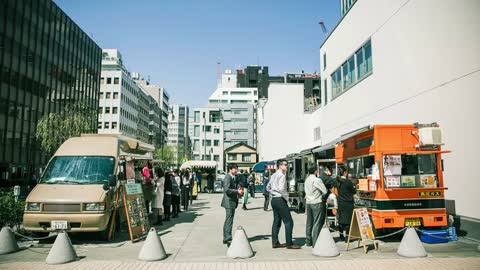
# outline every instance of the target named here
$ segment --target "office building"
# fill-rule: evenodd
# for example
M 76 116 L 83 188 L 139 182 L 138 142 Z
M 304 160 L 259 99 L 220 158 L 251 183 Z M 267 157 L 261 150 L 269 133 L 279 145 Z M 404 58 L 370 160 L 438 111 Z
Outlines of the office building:
M 221 108 L 199 108 L 194 110 L 194 128 L 192 140 L 193 150 L 193 160 L 199 160 L 216 161 L 218 170 L 224 170 L 224 131 Z
M 189 123 L 188 119 L 189 115 L 189 107 L 185 105 L 181 104 L 172 104 L 170 110 L 169 116 L 168 131 L 168 145 L 171 146 L 174 154 L 174 165 L 176 168 L 181 166 L 181 164 L 187 160 L 189 154 L 188 151 L 189 146 L 188 143 L 189 139 L 188 137 Z
M 96 111 L 98 106 L 98 99 L 102 52 L 98 45 L 61 10 L 54 1 L 41 0 L 39 1 L 1 1 L 0 6 L 0 117 L 0 185 L 26 185 L 34 173 L 38 177 L 50 157 L 40 150 L 40 143 L 35 138 L 38 120 L 50 113 L 61 112 L 67 104 L 84 103 Z M 92 121 L 89 129 L 82 131 L 86 133 L 95 133 L 97 129 L 96 123 Z

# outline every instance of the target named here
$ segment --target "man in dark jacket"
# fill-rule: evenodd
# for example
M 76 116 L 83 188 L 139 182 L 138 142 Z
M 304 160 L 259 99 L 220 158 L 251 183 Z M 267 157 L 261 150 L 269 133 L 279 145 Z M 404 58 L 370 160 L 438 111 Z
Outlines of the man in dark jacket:
M 270 199 L 269 192 L 267 190 L 267 186 L 269 182 L 270 178 L 269 180 L 268 172 L 267 171 L 263 177 L 263 194 L 265 198 L 264 205 L 264 211 L 268 211 L 269 203 L 269 197 Z
M 226 212 L 226 216 L 223 229 L 223 244 L 227 244 L 227 246 L 230 246 L 232 239 L 232 231 L 233 221 L 236 209 L 238 205 L 238 199 L 243 195 L 243 191 L 239 187 L 236 181 L 235 177 L 239 167 L 235 164 L 228 164 L 228 173 L 225 177 L 223 183 L 223 197 L 222 201 L 221 206 L 225 208 Z

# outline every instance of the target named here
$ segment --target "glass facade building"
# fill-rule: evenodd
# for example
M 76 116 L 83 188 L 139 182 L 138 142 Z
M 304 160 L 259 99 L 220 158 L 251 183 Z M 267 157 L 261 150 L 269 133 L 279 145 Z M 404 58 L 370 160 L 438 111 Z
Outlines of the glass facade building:
M 39 176 L 41 168 L 45 166 L 49 157 L 42 153 L 35 138 L 36 126 L 40 118 L 46 114 L 62 111 L 65 105 L 83 101 L 97 111 L 98 101 L 102 49 L 66 15 L 52 0 L 1 0 L 0 5 L 0 185 L 27 184 L 29 180 L 34 180 L 33 175 Z M 91 130 L 84 131 L 96 133 L 98 124 L 92 121 Z

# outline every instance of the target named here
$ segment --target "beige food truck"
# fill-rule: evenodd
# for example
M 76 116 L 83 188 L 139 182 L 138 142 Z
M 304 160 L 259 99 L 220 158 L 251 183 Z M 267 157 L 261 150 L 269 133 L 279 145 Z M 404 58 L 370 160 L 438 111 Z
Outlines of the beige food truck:
M 114 213 L 117 218 L 125 211 L 114 211 L 123 204 L 118 203 L 120 181 L 135 179 L 134 160 L 152 160 L 153 146 L 134 139 L 119 135 L 101 134 L 83 134 L 79 137 L 70 138 L 61 145 L 49 162 L 38 184 L 27 197 L 24 216 L 24 229 L 35 234 L 40 235 L 59 230 L 64 230 L 72 232 L 98 232 L 103 239 L 108 239 Z

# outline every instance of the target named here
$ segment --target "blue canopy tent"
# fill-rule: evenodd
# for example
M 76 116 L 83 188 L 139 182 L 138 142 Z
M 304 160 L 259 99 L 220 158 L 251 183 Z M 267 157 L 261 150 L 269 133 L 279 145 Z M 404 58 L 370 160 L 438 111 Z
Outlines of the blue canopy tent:
M 267 164 L 268 165 L 273 165 L 277 164 L 273 161 L 262 161 L 257 163 L 253 166 L 252 167 L 252 172 L 265 172 Z

